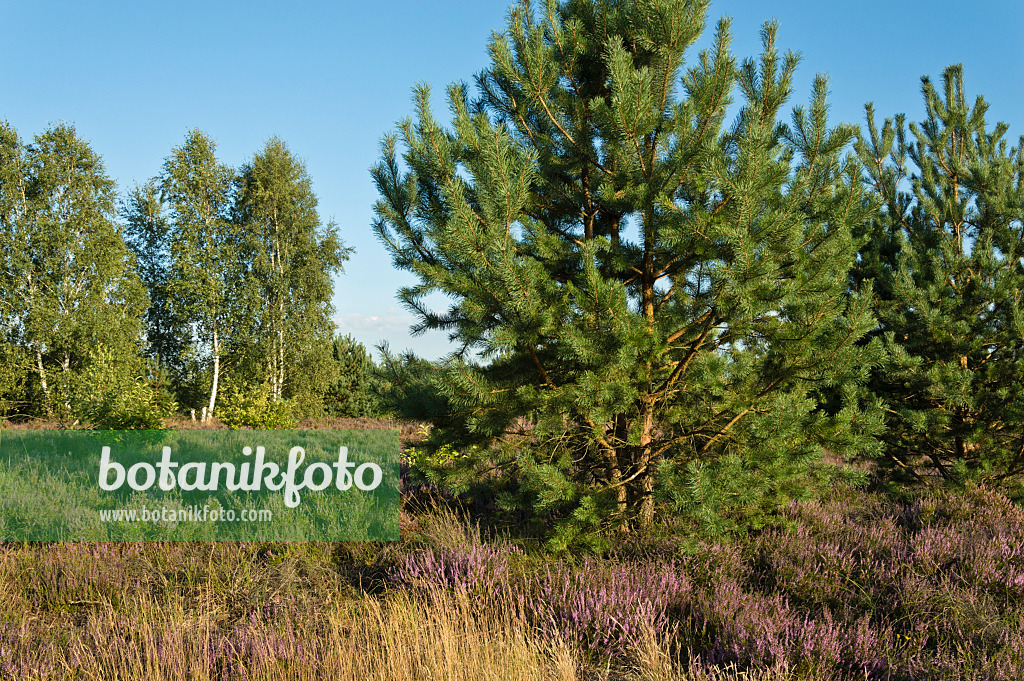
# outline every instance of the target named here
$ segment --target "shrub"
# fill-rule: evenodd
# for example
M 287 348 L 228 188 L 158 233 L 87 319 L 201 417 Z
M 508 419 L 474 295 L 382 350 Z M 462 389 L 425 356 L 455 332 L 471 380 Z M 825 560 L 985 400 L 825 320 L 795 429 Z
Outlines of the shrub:
M 257 387 L 239 390 L 236 386 L 229 387 L 224 396 L 216 416 L 223 422 L 233 429 L 247 428 L 263 430 L 291 429 L 296 427 L 298 422 L 293 413 L 293 406 L 289 400 L 272 400 L 270 396 L 270 387 L 266 384 Z
M 76 394 L 75 412 L 79 419 L 99 429 L 125 430 L 134 429 L 154 430 L 164 428 L 164 419 L 176 411 L 177 405 L 170 393 L 159 380 L 159 369 L 154 367 L 149 376 L 137 375 L 134 359 L 119 361 L 105 348 L 99 347 L 93 362 L 80 376 Z

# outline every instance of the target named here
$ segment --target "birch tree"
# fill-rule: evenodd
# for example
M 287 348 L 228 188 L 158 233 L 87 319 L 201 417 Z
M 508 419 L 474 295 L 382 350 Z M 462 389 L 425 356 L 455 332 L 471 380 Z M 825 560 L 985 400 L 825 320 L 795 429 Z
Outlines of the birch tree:
M 331 381 L 331 376 L 301 376 L 315 366 L 329 364 L 333 330 L 331 297 L 333 292 L 332 277 L 341 271 L 351 249 L 344 247 L 333 223 L 323 224 L 317 210 L 318 201 L 304 163 L 294 155 L 283 141 L 274 136 L 239 172 L 236 218 L 243 233 L 246 262 L 259 316 L 254 332 L 265 380 L 275 401 L 311 389 L 310 383 L 317 383 L 321 393 Z
M 191 326 L 190 343 L 209 373 L 210 384 L 205 414 L 211 419 L 215 411 L 224 354 L 232 338 L 240 312 L 234 293 L 240 289 L 242 278 L 236 229 L 229 216 L 233 194 L 234 170 L 216 160 L 214 140 L 201 131 L 192 129 L 181 146 L 175 148 L 165 162 L 160 180 L 162 196 L 168 207 L 172 227 L 169 239 L 170 274 L 167 284 L 167 292 L 172 306 L 182 311 L 185 323 Z
M 46 413 L 71 417 L 76 375 L 89 361 L 93 351 L 102 344 L 113 356 L 117 365 L 129 367 L 137 354 L 146 297 L 119 228 L 115 221 L 115 188 L 100 159 L 70 125 L 59 124 L 34 138 L 33 143 L 23 148 L 11 126 L 5 126 L 2 135 L 3 197 L 0 201 L 0 246 L 7 262 L 3 272 L 3 307 L 8 332 L 31 353 Z
M 170 251 L 171 224 L 156 181 L 151 180 L 130 190 L 122 205 L 122 214 L 125 220 L 125 238 L 136 258 L 140 278 L 148 290 L 150 302 L 146 317 L 146 343 L 145 354 L 171 370 L 174 378 L 180 380 L 185 372 L 183 356 L 189 330 L 183 320 L 182 311 L 176 307 L 169 290 L 172 261 Z
M 31 354 L 23 346 L 22 307 L 19 293 L 24 285 L 25 275 L 22 261 L 24 254 L 16 248 L 22 244 L 27 211 L 27 198 L 25 194 L 25 171 L 24 146 L 16 130 L 5 121 L 0 126 L 0 249 L 8 255 L 0 260 L 0 360 L 0 412 L 7 412 L 14 407 L 28 373 Z

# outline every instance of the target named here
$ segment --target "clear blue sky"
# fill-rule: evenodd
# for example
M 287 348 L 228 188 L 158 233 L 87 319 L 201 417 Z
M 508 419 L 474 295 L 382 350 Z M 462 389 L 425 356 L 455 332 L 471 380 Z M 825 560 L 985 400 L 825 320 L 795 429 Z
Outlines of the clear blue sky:
M 444 111 L 443 85 L 454 80 L 468 81 L 486 65 L 486 45 L 491 31 L 503 29 L 508 4 L 498 1 L 364 2 L 68 2 L 0 2 L 0 112 L 27 140 L 55 121 L 69 121 L 103 158 L 109 173 L 123 190 L 158 173 L 163 160 L 191 127 L 201 128 L 217 140 L 219 159 L 237 167 L 278 134 L 308 165 L 324 219 L 335 218 L 344 241 L 357 250 L 336 283 L 335 307 L 338 326 L 370 347 L 383 340 L 434 359 L 448 350 L 445 336 L 437 332 L 411 339 L 407 330 L 413 318 L 395 300 L 396 289 L 412 279 L 392 269 L 390 259 L 370 230 L 375 192 L 367 170 L 377 161 L 379 138 L 411 110 L 411 87 L 422 80 L 435 86 L 435 107 Z M 805 103 L 815 73 L 829 73 L 833 120 L 861 123 L 865 101 L 874 101 L 879 116 L 907 112 L 909 120 L 921 119 L 920 75 L 929 74 L 937 81 L 948 64 L 963 62 L 968 95 L 983 94 L 990 103 L 990 120 L 1006 120 L 1013 142 L 1024 132 L 1024 57 L 1020 48 L 1024 25 L 1024 2 L 1008 0 L 976 4 L 930 0 L 785 1 L 713 0 L 708 20 L 712 28 L 719 15 L 733 16 L 734 52 L 741 57 L 757 55 L 760 23 L 773 17 L 779 21 L 779 46 L 803 53 L 793 104 Z

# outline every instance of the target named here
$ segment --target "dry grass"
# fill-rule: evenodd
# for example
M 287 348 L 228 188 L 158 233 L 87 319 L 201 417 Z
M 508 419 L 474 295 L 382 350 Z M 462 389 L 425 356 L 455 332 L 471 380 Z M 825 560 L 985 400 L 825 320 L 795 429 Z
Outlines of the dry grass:
M 432 680 L 576 681 L 579 667 L 567 650 L 542 644 L 504 617 L 474 618 L 470 602 L 421 602 L 399 595 L 380 600 L 365 598 L 331 610 L 323 621 L 298 617 L 282 627 L 280 622 L 255 622 L 240 631 L 227 631 L 217 612 L 193 613 L 178 607 L 160 607 L 142 598 L 132 604 L 141 614 L 124 623 L 111 616 L 110 604 L 99 604 L 79 626 L 63 628 L 60 638 L 68 637 L 60 650 L 26 647 L 14 652 L 16 671 L 42 679 L 76 678 L 109 681 L 212 681 L 227 678 L 254 681 L 319 679 Z M 24 621 L 25 630 L 32 628 L 31 621 Z M 211 651 L 218 651 L 218 659 L 211 659 Z
M 276 546 L 277 556 L 268 548 L 237 544 L 93 545 L 71 544 L 39 545 L 11 544 L 0 547 L 0 679 L 127 681 L 280 681 L 292 680 L 461 681 L 784 681 L 787 676 L 774 673 L 749 675 L 732 670 L 708 671 L 680 669 L 667 648 L 650 633 L 637 643 L 634 662 L 625 667 L 595 667 L 567 645 L 528 628 L 521 605 L 506 603 L 484 607 L 471 596 L 448 593 L 425 595 L 392 590 L 379 598 L 354 591 L 330 570 L 326 546 Z

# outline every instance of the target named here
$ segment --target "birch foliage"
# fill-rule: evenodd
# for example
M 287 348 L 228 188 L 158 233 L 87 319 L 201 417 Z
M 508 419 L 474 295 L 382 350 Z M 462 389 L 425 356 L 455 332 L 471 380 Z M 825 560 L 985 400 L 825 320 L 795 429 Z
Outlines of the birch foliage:
M 337 377 L 330 353 L 333 334 L 332 277 L 341 272 L 351 250 L 343 245 L 334 222 L 323 223 L 317 209 L 318 201 L 304 163 L 294 155 L 283 141 L 275 137 L 240 170 L 234 216 L 239 228 L 252 304 L 251 350 L 255 352 L 252 373 L 269 386 L 271 401 L 294 396 L 309 407 L 322 402 L 322 394 Z
M 31 144 L 23 146 L 15 130 L 5 123 L 0 130 L 0 250 L 5 254 L 0 305 L 7 341 L 18 345 L 31 356 L 33 385 L 40 397 L 35 403 L 46 413 L 68 420 L 72 418 L 78 379 L 100 346 L 104 346 L 118 371 L 133 372 L 141 334 L 141 319 L 147 304 L 145 292 L 135 273 L 134 262 L 115 220 L 115 188 L 98 155 L 77 134 L 73 126 L 61 123 L 36 136 Z
M 205 407 L 208 418 L 214 414 L 225 352 L 238 331 L 246 300 L 241 294 L 244 279 L 238 240 L 238 231 L 229 214 L 233 196 L 234 170 L 216 159 L 214 141 L 202 131 L 192 129 L 181 146 L 174 148 L 165 162 L 160 182 L 163 199 L 167 204 L 172 227 L 169 239 L 170 273 L 166 289 L 172 306 L 183 311 L 183 321 L 189 329 L 188 343 L 194 358 L 193 373 L 195 380 L 201 374 L 209 376 Z

